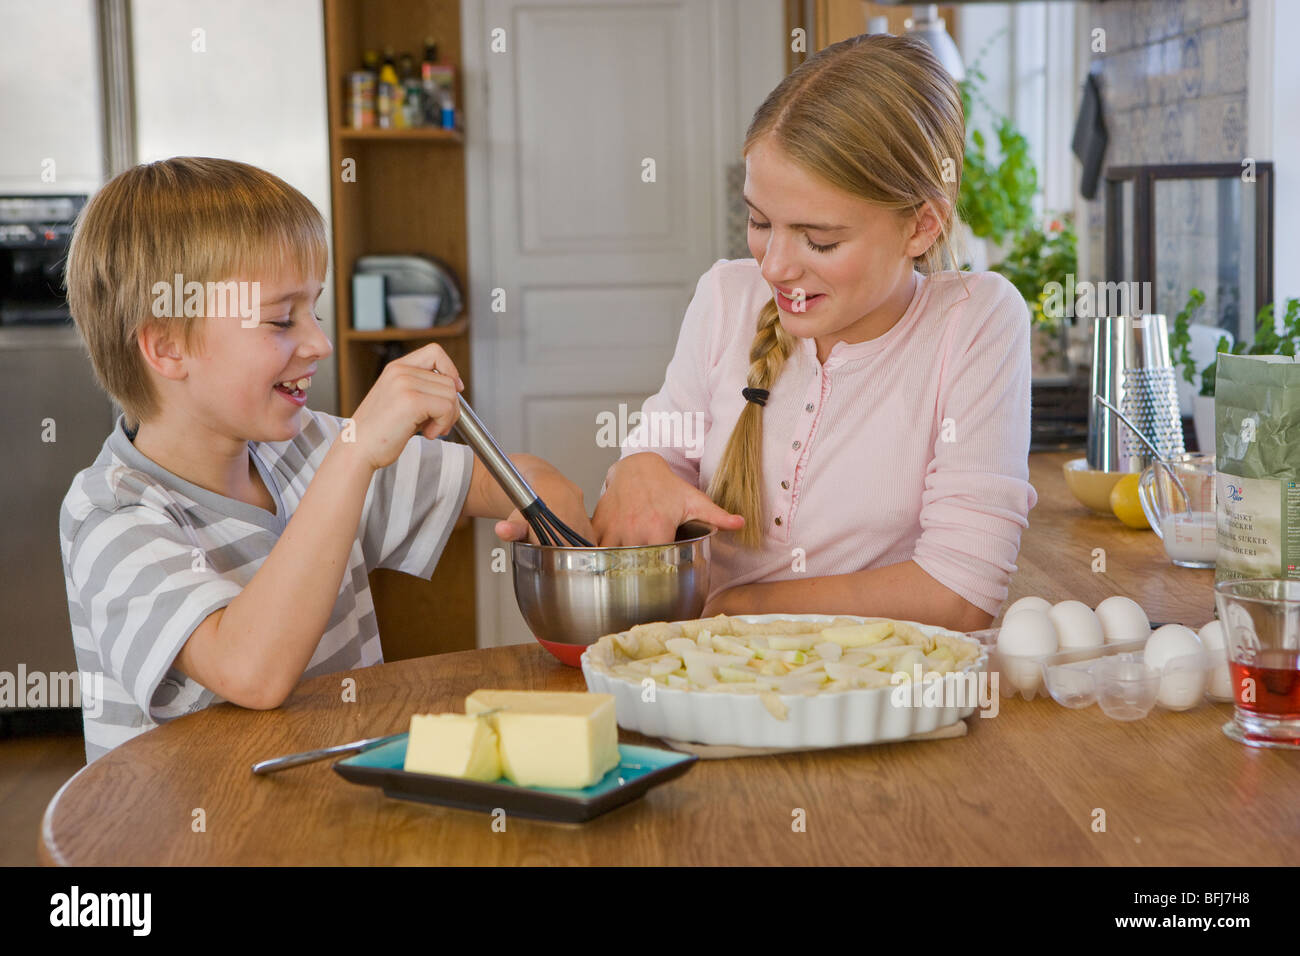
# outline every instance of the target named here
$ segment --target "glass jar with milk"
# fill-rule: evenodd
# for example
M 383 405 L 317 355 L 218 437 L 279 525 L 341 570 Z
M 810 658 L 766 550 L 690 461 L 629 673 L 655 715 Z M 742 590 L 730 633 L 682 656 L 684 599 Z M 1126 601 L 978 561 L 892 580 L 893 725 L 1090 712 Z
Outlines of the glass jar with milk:
M 1190 453 L 1169 456 L 1168 467 L 1158 463 L 1144 469 L 1139 480 L 1138 496 L 1149 523 L 1161 539 L 1167 554 L 1175 565 L 1193 568 L 1215 568 L 1217 553 L 1215 472 L 1215 455 Z

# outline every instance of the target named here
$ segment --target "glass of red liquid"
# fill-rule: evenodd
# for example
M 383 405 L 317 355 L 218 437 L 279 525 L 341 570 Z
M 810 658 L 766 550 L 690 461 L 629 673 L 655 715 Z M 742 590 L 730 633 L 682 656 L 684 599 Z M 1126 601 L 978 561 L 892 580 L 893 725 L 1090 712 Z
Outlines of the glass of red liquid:
M 1215 602 L 1225 635 L 1225 650 L 1232 682 L 1235 710 L 1233 719 L 1222 727 L 1227 736 L 1253 747 L 1300 749 L 1300 580 L 1276 579 L 1245 579 L 1215 584 Z

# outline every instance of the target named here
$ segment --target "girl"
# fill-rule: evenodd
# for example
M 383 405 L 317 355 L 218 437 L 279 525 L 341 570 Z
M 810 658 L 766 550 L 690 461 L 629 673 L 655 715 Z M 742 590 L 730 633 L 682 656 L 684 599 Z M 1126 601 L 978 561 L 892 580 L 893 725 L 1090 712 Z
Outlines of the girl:
M 1021 534 L 1038 496 L 1028 481 L 1030 373 L 1028 308 L 1014 287 L 999 274 L 954 272 L 950 236 L 958 194 L 965 135 L 962 104 L 955 83 L 923 44 L 883 33 L 858 37 L 827 47 L 788 75 L 755 113 L 744 146 L 751 260 L 719 261 L 698 281 L 663 388 L 644 403 L 643 418 L 610 471 L 592 523 L 602 546 L 670 541 L 679 522 L 696 517 L 717 526 L 707 614 L 797 612 L 887 616 L 969 631 L 989 626 L 1005 600 Z M 655 426 L 676 416 L 704 423 L 702 444 L 684 449 L 663 440 L 684 430 Z

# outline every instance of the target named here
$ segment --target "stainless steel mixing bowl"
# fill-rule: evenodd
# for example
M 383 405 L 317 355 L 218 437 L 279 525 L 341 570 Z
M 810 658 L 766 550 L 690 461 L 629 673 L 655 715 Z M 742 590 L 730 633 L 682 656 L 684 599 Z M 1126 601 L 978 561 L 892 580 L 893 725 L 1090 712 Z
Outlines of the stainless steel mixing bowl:
M 706 601 L 709 587 L 710 540 L 717 530 L 696 521 L 680 526 L 675 543 L 629 547 L 547 547 L 524 542 L 512 543 L 513 581 L 517 603 L 532 633 L 544 647 L 566 664 L 576 667 L 585 648 L 602 636 L 648 622 L 698 619 Z

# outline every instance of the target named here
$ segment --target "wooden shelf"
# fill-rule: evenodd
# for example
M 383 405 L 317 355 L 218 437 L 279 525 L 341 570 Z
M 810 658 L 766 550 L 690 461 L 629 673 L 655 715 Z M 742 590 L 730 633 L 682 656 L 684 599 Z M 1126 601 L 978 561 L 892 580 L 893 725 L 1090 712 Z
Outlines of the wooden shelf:
M 337 172 L 331 177 L 332 256 L 336 314 L 339 414 L 350 417 L 377 379 L 385 351 L 375 346 L 396 343 L 404 353 L 436 339 L 466 380 L 465 398 L 471 401 L 469 338 L 468 244 L 463 133 L 425 126 L 408 129 L 355 129 L 347 125 L 348 74 L 361 67 L 363 51 L 371 49 L 422 54 L 424 37 L 436 39 L 440 59 L 457 67 L 462 57 L 460 0 L 324 0 L 327 96 L 332 170 L 339 171 L 344 160 L 352 160 L 356 175 L 346 181 Z M 476 565 L 472 522 L 463 519 L 452 530 L 431 581 L 379 568 L 369 575 L 385 661 L 475 647 L 476 646 Z M 461 284 L 466 307 L 453 323 L 426 329 L 352 330 L 352 273 L 358 259 L 367 255 L 413 255 L 441 260 Z
M 468 318 L 463 315 L 453 322 L 446 325 L 422 329 L 405 329 L 389 327 L 379 330 L 357 330 L 349 328 L 340 329 L 340 338 L 352 341 L 365 342 L 416 341 L 430 339 L 455 338 L 464 336 L 468 330 Z
M 345 141 L 376 141 L 463 144 L 464 140 L 463 132 L 457 130 L 449 130 L 433 127 L 421 127 L 405 129 L 359 128 L 346 127 L 336 131 L 339 138 Z

